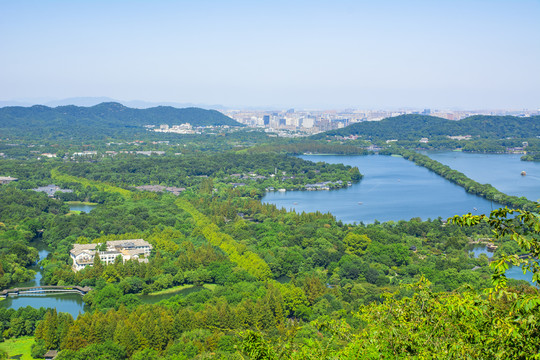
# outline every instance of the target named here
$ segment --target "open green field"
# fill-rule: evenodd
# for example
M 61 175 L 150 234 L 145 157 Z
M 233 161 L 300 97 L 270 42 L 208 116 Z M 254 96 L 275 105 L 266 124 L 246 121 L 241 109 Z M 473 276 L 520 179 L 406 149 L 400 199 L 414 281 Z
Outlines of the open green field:
M 31 357 L 31 347 L 34 342 L 34 338 L 29 336 L 27 337 L 22 337 L 14 339 L 9 339 L 1 343 L 0 344 L 0 349 L 7 352 L 10 358 L 14 358 L 22 360 L 32 360 L 35 358 Z
M 180 291 L 186 289 L 194 287 L 195 286 L 190 284 L 188 285 L 182 285 L 163 290 L 150 293 L 147 295 L 153 296 L 169 294 L 175 293 Z M 208 289 L 210 290 L 214 290 L 216 286 L 216 284 L 204 284 L 203 287 Z

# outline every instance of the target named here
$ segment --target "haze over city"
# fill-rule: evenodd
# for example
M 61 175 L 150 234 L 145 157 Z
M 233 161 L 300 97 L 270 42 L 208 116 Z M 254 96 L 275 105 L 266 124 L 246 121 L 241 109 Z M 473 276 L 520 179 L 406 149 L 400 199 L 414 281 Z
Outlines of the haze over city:
M 86 2 L 48 1 L 0 2 L 0 45 L 2 49 L 0 60 L 0 100 L 27 103 L 44 103 L 57 99 L 77 97 L 109 97 L 113 99 L 202 104 L 218 104 L 231 108 L 257 107 L 326 109 L 331 108 L 355 108 L 374 109 L 407 107 L 461 109 L 538 109 L 540 105 L 540 3 L 536 1 L 299 1 L 275 1 L 266 3 L 245 1 L 197 1 L 152 1 L 98 1 Z

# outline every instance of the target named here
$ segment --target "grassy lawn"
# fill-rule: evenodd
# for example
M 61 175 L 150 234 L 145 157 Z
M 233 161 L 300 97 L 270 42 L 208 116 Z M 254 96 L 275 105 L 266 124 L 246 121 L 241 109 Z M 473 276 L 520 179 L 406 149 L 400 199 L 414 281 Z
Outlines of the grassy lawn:
M 0 348 L 8 353 L 10 359 L 11 358 L 26 360 L 31 360 L 35 359 L 31 357 L 31 347 L 34 342 L 34 337 L 22 337 L 14 339 L 9 339 L 1 343 L 0 344 Z
M 147 294 L 151 296 L 158 295 L 170 294 L 178 292 L 182 290 L 194 287 L 196 286 L 190 284 L 188 285 L 182 285 L 159 291 L 154 292 Z M 213 291 L 217 285 L 215 284 L 204 284 L 203 287 L 205 288 Z

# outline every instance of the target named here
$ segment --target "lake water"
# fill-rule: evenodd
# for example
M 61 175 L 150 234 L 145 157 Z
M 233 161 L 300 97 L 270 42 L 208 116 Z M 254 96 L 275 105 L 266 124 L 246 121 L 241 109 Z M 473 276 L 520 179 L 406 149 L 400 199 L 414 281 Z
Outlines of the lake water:
M 494 254 L 493 252 L 487 250 L 487 247 L 484 245 L 477 245 L 471 250 L 469 251 L 473 253 L 475 258 L 477 258 L 482 254 L 489 258 L 492 258 Z
M 538 201 L 540 198 L 540 162 L 536 162 L 520 161 L 521 154 L 483 154 L 445 151 L 443 152 L 423 152 L 425 155 L 467 175 L 470 178 L 482 184 L 490 184 L 500 191 L 506 194 L 520 197 L 523 196 L 533 201 Z M 522 170 L 526 172 L 526 176 L 521 175 Z
M 299 212 L 329 212 L 345 223 L 372 223 L 376 220 L 383 222 L 388 221 L 408 220 L 417 217 L 425 220 L 429 218 L 434 219 L 440 217 L 444 219 L 459 214 L 471 213 L 475 214 L 488 213 L 501 205 L 468 193 L 462 188 L 428 170 L 400 157 L 372 155 L 363 156 L 305 155 L 300 158 L 315 162 L 340 163 L 358 167 L 364 177 L 360 182 L 345 189 L 329 191 L 306 191 L 268 192 L 261 201 L 274 204 L 279 208 L 293 209 Z
M 75 319 L 80 313 L 84 313 L 86 307 L 82 299 L 82 296 L 77 294 L 69 293 L 70 294 L 47 295 L 32 295 L 10 296 L 0 302 L 0 306 L 8 308 L 18 309 L 19 308 L 29 306 L 36 308 L 44 307 L 45 308 L 55 308 L 59 312 L 66 312 L 71 314 Z
M 535 285 L 532 281 L 532 273 L 530 272 L 525 273 L 527 274 L 523 274 L 523 271 L 521 267 L 512 266 L 506 271 L 505 275 L 510 279 L 523 280 L 527 281 L 528 283 L 534 286 Z
M 537 285 L 532 282 L 532 273 L 528 272 L 524 274 L 522 268 L 514 266 L 510 266 L 510 267 L 505 273 L 507 277 L 511 279 L 522 280 L 526 281 L 533 286 Z M 493 257 L 493 252 L 488 251 L 486 245 L 476 245 L 470 252 L 474 253 L 474 257 L 478 257 L 482 254 L 486 255 L 489 258 Z
M 73 211 L 81 211 L 87 213 L 88 213 L 94 209 L 97 205 L 76 204 L 75 204 L 69 204 L 70 210 Z

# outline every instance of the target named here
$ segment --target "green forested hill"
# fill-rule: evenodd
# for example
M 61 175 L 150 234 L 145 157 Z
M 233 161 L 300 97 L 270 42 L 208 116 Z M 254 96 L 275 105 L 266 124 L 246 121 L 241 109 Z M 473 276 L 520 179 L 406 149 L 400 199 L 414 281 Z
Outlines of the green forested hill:
M 403 140 L 417 140 L 422 137 L 468 135 L 491 139 L 498 139 L 510 137 L 525 138 L 540 136 L 540 115 L 527 118 L 508 116 L 474 116 L 458 121 L 453 121 L 431 116 L 410 114 L 394 117 L 388 118 L 375 122 L 363 122 L 354 124 L 344 128 L 316 135 L 315 138 L 323 138 L 327 136 L 336 136 L 363 135 L 364 137 L 376 140 L 396 139 Z
M 62 106 L 54 108 L 38 105 L 30 107 L 8 107 L 0 108 L 0 133 L 4 136 L 16 138 L 47 138 L 54 139 L 71 138 L 76 139 L 80 138 L 89 139 L 119 136 L 132 135 L 146 131 L 143 125 L 158 125 L 162 124 L 175 125 L 189 123 L 194 126 L 217 126 L 221 125 L 242 126 L 241 124 L 217 111 L 194 108 L 177 109 L 172 107 L 162 106 L 146 109 L 139 109 L 129 108 L 117 103 L 102 103 L 92 107 Z

